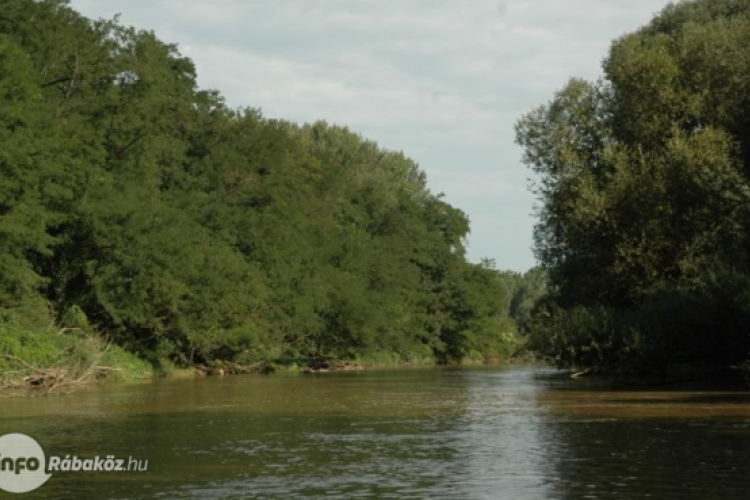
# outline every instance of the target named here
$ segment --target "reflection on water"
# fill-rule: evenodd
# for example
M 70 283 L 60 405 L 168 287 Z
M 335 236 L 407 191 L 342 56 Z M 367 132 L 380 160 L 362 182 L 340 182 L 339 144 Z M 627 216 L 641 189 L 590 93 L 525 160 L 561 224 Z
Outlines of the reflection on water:
M 750 489 L 750 396 L 743 392 L 613 390 L 585 382 L 538 377 L 539 370 L 523 368 L 410 370 L 383 372 L 333 373 L 315 376 L 229 377 L 98 388 L 63 396 L 0 400 L 0 433 L 23 432 L 37 439 L 49 455 L 105 456 L 109 454 L 150 460 L 148 473 L 55 473 L 46 485 L 25 498 L 310 498 L 563 498 L 744 498 Z
M 555 470 L 551 477 L 559 498 L 690 498 L 701 499 L 746 498 L 750 487 L 750 477 L 747 473 L 750 461 L 750 395 L 746 392 L 723 391 L 653 390 L 610 390 L 594 387 L 581 388 L 568 380 L 541 393 L 540 402 L 547 410 L 544 428 L 550 456 L 554 458 Z

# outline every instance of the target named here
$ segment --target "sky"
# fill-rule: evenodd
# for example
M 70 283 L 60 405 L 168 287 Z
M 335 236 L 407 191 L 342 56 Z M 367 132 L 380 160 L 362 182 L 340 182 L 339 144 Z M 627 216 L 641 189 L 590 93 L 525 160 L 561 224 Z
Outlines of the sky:
M 532 250 L 535 197 L 529 190 L 531 173 L 521 162 L 522 149 L 515 144 L 514 122 L 525 113 L 549 100 L 572 76 L 594 80 L 601 76 L 601 63 L 614 39 L 643 25 L 668 4 L 668 0 L 240 0 L 71 0 L 71 6 L 89 18 L 110 18 L 120 12 L 121 23 L 153 31 L 165 42 L 178 44 L 181 53 L 196 62 L 199 87 L 219 90 L 231 107 L 259 107 L 265 116 L 301 122 L 325 121 L 346 126 L 387 149 L 401 151 L 418 163 L 427 176 L 430 189 L 467 214 L 472 224 L 468 242 L 468 259 L 477 262 L 483 257 L 495 259 L 498 268 L 524 271 L 536 264 Z

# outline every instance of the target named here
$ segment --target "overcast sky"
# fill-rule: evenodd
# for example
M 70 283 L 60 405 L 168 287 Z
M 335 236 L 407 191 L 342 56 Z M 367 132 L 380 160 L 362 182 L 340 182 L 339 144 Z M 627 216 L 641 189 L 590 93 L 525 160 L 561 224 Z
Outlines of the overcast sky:
M 388 149 L 400 150 L 416 161 L 427 174 L 432 192 L 445 192 L 447 201 L 468 213 L 472 229 L 469 239 L 469 258 L 476 261 L 483 257 L 496 258 L 498 267 L 523 271 L 534 265 L 532 238 L 534 197 L 527 191 L 529 172 L 520 162 L 521 149 L 514 144 L 513 123 L 524 113 L 545 102 L 574 75 L 594 80 L 600 75 L 600 63 L 613 39 L 646 23 L 669 2 L 663 0 L 127 0 L 71 0 L 71 6 L 90 18 L 110 17 L 120 12 L 122 23 L 155 31 L 163 41 L 178 44 L 182 53 L 195 60 L 201 87 L 219 89 L 232 107 L 259 107 L 266 116 L 304 122 L 321 119 L 347 126 Z

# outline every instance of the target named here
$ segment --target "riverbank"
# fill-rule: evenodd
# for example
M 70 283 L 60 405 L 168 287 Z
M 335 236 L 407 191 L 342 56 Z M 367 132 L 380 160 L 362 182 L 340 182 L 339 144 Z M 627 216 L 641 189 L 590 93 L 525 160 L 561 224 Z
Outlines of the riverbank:
M 96 335 L 76 329 L 62 329 L 55 331 L 29 330 L 21 330 L 5 324 L 0 327 L 0 388 L 15 388 L 24 386 L 41 387 L 51 389 L 100 380 L 127 381 L 147 378 L 155 374 L 153 367 L 147 362 Z
M 215 360 L 207 364 L 180 366 L 167 360 L 147 361 L 106 340 L 99 334 L 87 332 L 79 328 L 59 328 L 55 326 L 30 328 L 11 323 L 0 323 L 0 394 L 7 395 L 66 392 L 84 385 L 146 381 L 162 378 L 184 378 L 208 376 L 227 376 L 241 374 L 299 373 L 312 374 L 353 370 L 396 369 L 412 367 L 431 367 L 439 364 L 437 359 L 428 349 L 418 352 L 397 353 L 390 351 L 380 351 L 359 355 L 346 359 L 316 356 L 290 358 L 277 355 L 284 350 L 279 348 L 276 356 L 270 355 L 243 363 Z M 476 351 L 454 365 L 498 364 L 511 362 L 512 356 L 484 355 Z
M 156 377 L 156 371 L 149 363 L 96 335 L 74 328 L 26 330 L 7 323 L 0 325 L 0 390 L 6 392 L 28 389 L 40 389 L 49 392 L 68 390 L 76 386 L 105 381 L 125 382 Z

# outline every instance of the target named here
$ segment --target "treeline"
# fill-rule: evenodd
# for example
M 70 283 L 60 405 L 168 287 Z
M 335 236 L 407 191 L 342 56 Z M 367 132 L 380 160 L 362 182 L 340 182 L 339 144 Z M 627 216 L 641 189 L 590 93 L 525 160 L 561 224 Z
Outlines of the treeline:
M 536 254 L 549 275 L 550 292 L 533 314 L 529 347 L 560 366 L 592 367 L 611 372 L 643 372 L 665 375 L 747 367 L 750 344 L 750 88 L 750 0 L 699 0 L 670 4 L 646 26 L 616 40 L 603 64 L 604 77 L 595 83 L 573 78 L 550 102 L 528 113 L 517 124 L 517 140 L 525 149 L 525 161 L 538 176 L 537 191 L 541 201 L 536 232 Z
M 0 19 L 0 323 L 46 324 L 97 331 L 128 351 L 156 363 L 167 361 L 182 365 L 227 361 L 250 364 L 260 360 L 338 358 L 389 355 L 402 361 L 432 359 L 442 362 L 506 355 L 518 346 L 508 319 L 506 294 L 496 270 L 466 262 L 464 242 L 470 228 L 466 215 L 429 191 L 424 173 L 405 155 L 384 150 L 345 128 L 319 123 L 302 126 L 265 118 L 255 109 L 230 110 L 218 92 L 198 89 L 194 64 L 152 33 L 120 25 L 117 20 L 90 21 L 70 8 L 64 0 L 3 0 Z
M 547 278 L 543 268 L 535 267 L 524 273 L 510 271 L 499 271 L 498 275 L 507 299 L 507 317 L 512 320 L 513 329 L 518 333 L 524 335 L 528 333 L 531 326 L 532 314 L 540 300 L 547 296 Z M 485 265 L 490 268 L 494 268 L 494 262 L 485 260 Z

